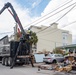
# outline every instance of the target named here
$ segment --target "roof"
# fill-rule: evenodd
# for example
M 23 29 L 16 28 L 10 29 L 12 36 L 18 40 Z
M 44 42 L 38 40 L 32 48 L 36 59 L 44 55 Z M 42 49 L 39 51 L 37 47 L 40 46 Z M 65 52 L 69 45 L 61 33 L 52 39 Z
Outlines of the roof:
M 34 28 L 41 29 L 41 27 L 35 26 L 34 27 L 33 25 L 29 27 L 29 29 Z
M 6 38 L 8 38 L 8 35 L 7 35 L 2 38 L 0 40 L 1 41 Z
M 58 48 L 76 48 L 76 44 L 71 44 L 69 45 L 57 47 Z

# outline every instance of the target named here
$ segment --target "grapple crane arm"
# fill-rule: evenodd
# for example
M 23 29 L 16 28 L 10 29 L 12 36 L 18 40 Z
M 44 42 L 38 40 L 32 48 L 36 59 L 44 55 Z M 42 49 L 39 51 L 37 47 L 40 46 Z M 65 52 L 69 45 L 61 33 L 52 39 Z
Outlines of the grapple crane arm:
M 19 26 L 21 30 L 23 37 L 24 35 L 23 39 L 26 35 L 26 33 L 23 28 L 18 16 L 17 15 L 12 5 L 10 5 L 12 4 L 8 2 L 8 4 L 7 2 L 1 10 L 0 9 L 0 14 L 2 14 L 2 13 L 6 8 L 10 8 L 12 11 L 12 12 L 8 9 L 8 10 L 11 14 L 16 22 Z

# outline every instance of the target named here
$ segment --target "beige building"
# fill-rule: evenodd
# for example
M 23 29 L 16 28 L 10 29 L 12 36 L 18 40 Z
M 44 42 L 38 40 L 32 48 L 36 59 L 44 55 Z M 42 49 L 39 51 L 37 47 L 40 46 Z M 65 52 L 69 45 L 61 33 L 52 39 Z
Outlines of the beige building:
M 52 50 L 59 46 L 63 46 L 67 45 L 72 44 L 72 34 L 69 33 L 69 31 L 58 29 L 57 25 L 59 24 L 55 23 L 52 23 L 49 27 L 45 26 L 38 27 L 36 26 L 31 26 L 30 29 L 31 30 L 34 32 L 36 32 L 38 37 L 37 49 L 37 53 L 39 51 L 46 51 L 44 50 L 52 52 Z

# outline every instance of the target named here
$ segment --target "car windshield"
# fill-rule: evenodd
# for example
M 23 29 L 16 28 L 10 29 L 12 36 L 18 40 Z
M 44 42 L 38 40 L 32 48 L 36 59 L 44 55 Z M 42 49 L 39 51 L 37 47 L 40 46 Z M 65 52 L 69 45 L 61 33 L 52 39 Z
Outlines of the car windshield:
M 60 54 L 56 54 L 55 57 L 62 57 L 64 56 Z
M 51 56 L 55 56 L 52 54 L 48 54 L 48 56 L 53 57 Z
M 46 56 L 55 57 L 63 57 L 63 55 L 59 54 L 49 54 Z

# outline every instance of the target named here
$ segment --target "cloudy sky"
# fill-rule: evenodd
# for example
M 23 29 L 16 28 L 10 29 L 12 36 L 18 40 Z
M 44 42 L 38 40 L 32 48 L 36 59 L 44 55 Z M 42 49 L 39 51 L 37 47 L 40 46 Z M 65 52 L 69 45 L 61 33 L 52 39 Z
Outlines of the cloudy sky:
M 56 22 L 60 25 L 57 26 L 61 29 L 64 29 L 70 31 L 73 35 L 73 43 L 76 43 L 75 41 L 76 35 L 76 21 L 75 23 L 76 19 L 76 9 L 75 4 L 76 0 L 0 0 L 0 10 L 4 5 L 5 3 L 10 2 L 13 6 L 15 10 L 19 17 L 23 27 L 26 29 L 28 27 L 32 25 L 38 25 L 36 26 L 44 25 L 49 26 L 51 23 Z M 0 15 L 0 38 L 1 38 L 6 35 L 8 34 L 9 35 L 13 33 L 14 27 L 16 24 L 13 18 L 10 14 L 7 9 Z

